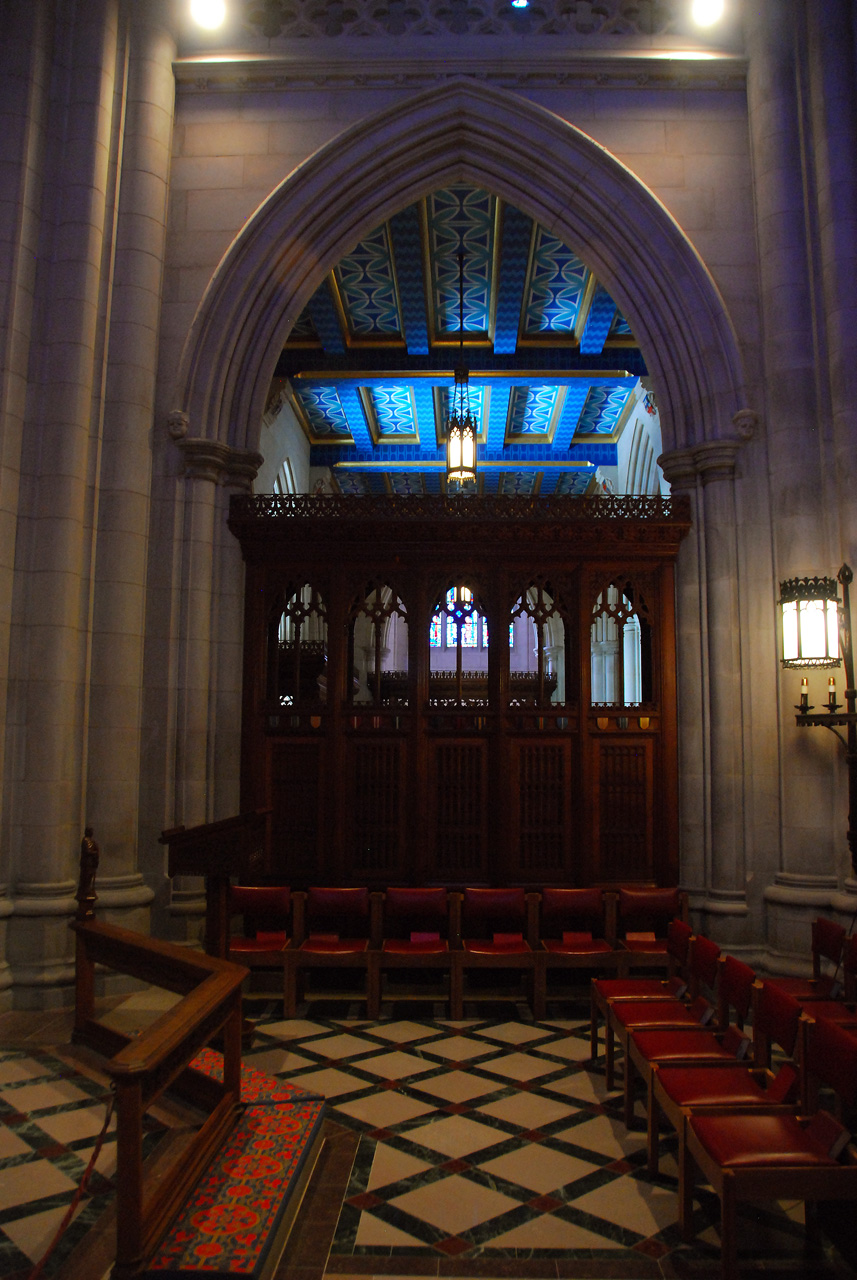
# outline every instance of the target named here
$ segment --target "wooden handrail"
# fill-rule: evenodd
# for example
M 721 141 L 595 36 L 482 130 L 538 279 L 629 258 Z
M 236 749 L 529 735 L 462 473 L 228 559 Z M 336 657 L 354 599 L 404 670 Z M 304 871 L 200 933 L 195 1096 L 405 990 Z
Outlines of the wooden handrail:
M 90 919 L 71 923 L 76 935 L 76 996 L 74 1040 L 86 1043 L 107 1057 L 105 1065 L 116 1093 L 117 1131 L 117 1221 L 116 1280 L 127 1280 L 140 1268 L 234 1122 L 240 1101 L 241 987 L 247 968 Z M 160 1174 L 156 1186 L 146 1187 L 142 1159 L 142 1121 L 146 1109 L 173 1083 L 210 1112 L 201 1127 L 165 1176 Z M 94 1018 L 94 971 L 97 963 L 182 995 L 180 1001 L 134 1038 L 121 1034 Z M 217 1034 L 223 1036 L 224 1078 L 221 1085 L 189 1069 L 189 1062 Z

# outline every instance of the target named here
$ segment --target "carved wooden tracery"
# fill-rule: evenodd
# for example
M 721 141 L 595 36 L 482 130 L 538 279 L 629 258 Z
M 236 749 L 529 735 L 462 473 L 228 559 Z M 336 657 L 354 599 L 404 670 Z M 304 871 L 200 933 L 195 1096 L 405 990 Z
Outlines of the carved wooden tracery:
M 240 539 L 247 567 L 241 808 L 273 810 L 266 872 L 297 885 L 313 882 L 500 882 L 574 884 L 676 879 L 678 869 L 673 565 L 690 518 L 682 498 L 355 498 L 266 495 L 233 498 L 229 526 Z M 619 663 L 617 635 L 635 656 L 608 699 L 593 696 L 594 638 L 600 626 Z M 432 618 L 453 620 L 443 655 L 429 645 Z M 468 649 L 455 628 L 470 619 Z

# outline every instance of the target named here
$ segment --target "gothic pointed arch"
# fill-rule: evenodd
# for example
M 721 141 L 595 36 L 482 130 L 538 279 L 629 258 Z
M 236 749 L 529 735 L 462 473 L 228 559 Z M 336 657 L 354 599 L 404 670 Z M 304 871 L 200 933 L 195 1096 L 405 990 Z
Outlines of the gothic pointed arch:
M 179 371 L 177 408 L 188 415 L 190 434 L 248 451 L 258 449 L 259 426 L 278 355 L 302 308 L 328 272 L 359 237 L 403 207 L 443 184 L 465 181 L 488 188 L 533 217 L 577 251 L 613 295 L 633 326 L 657 389 L 666 449 L 685 449 L 732 434 L 733 415 L 746 408 L 736 337 L 717 287 L 686 235 L 650 190 L 602 146 L 548 110 L 489 85 L 461 77 L 360 120 L 313 155 L 277 187 L 247 223 L 219 265 L 188 334 Z

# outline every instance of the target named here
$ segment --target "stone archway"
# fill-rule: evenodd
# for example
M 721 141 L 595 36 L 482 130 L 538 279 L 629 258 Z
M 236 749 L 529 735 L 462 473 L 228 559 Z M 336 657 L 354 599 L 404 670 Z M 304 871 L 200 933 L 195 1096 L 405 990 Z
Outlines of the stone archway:
M 647 188 L 603 147 L 544 108 L 462 77 L 362 120 L 315 153 L 273 192 L 239 234 L 213 277 L 189 333 L 180 364 L 176 397 L 187 482 L 185 505 L 195 526 L 183 549 L 177 702 L 176 820 L 188 823 L 218 816 L 237 802 L 230 752 L 212 752 L 223 763 L 218 777 L 208 777 L 210 741 L 233 734 L 241 713 L 238 695 L 211 697 L 218 684 L 218 647 L 240 645 L 240 611 L 221 602 L 241 598 L 239 553 L 221 527 L 210 482 L 225 474 L 240 486 L 253 473 L 264 405 L 281 347 L 306 302 L 340 257 L 380 221 L 439 186 L 461 180 L 485 187 L 532 216 L 578 252 L 623 308 L 643 350 L 659 398 L 667 479 L 692 495 L 696 536 L 686 542 L 679 561 L 678 607 L 682 832 L 685 879 L 705 889 L 703 904 L 722 914 L 746 915 L 743 838 L 742 710 L 735 684 L 740 665 L 739 566 L 734 482 L 734 459 L 755 418 L 746 405 L 740 355 L 728 313 L 708 270 L 676 222 Z M 717 538 L 703 537 L 707 520 L 717 527 Z
M 318 151 L 272 193 L 242 231 L 218 267 L 191 329 L 180 366 L 176 406 L 186 414 L 190 435 L 252 451 L 278 353 L 304 305 L 331 267 L 365 232 L 432 189 L 456 180 L 486 187 L 536 219 L 579 253 L 617 300 L 640 341 L 658 393 L 666 448 L 683 449 L 728 435 L 734 414 L 744 407 L 742 370 L 736 341 L 724 304 L 705 266 L 673 218 L 633 174 L 592 139 L 543 108 L 480 83 L 461 79 L 419 94 L 403 104 L 366 118 Z

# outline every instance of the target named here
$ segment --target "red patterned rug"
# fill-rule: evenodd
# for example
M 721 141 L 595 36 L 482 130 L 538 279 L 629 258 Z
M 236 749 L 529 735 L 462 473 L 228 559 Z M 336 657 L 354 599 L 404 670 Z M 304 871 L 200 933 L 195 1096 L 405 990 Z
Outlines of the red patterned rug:
M 245 1277 L 258 1280 L 271 1272 L 279 1258 L 319 1148 L 324 1102 L 313 1095 L 243 1064 L 242 1069 L 242 1100 L 245 1110 L 214 1162 L 210 1165 L 154 1255 L 141 1279 L 168 1280 L 172 1277 Z M 207 1049 L 191 1065 L 217 1078 L 222 1077 L 222 1057 Z

